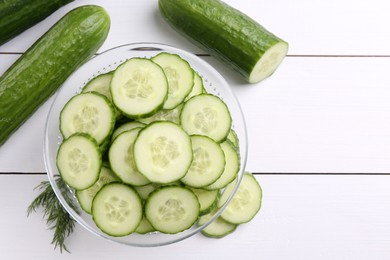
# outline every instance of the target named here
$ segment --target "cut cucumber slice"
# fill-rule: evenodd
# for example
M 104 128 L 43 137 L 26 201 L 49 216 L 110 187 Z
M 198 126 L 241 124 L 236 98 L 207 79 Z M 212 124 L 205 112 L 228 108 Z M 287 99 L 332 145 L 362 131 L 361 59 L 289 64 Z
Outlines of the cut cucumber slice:
M 90 92 L 92 91 L 97 92 L 105 96 L 111 101 L 112 99 L 110 91 L 110 84 L 112 77 L 113 73 L 112 72 L 108 73 L 99 75 L 92 79 L 86 84 L 82 90 L 82 92 Z
M 178 55 L 169 53 L 162 52 L 153 57 L 152 56 L 152 60 L 158 64 L 163 68 L 168 81 L 169 88 L 168 93 L 168 97 L 163 107 L 165 109 L 173 109 L 178 105 L 183 102 L 186 97 L 191 91 L 194 84 L 194 80 L 193 71 L 191 67 L 187 61 L 183 59 Z
M 110 89 L 114 104 L 125 116 L 132 118 L 138 118 L 150 116 L 159 110 L 163 105 L 167 97 L 168 91 L 168 82 L 164 72 L 161 67 L 149 59 L 143 58 L 131 58 L 119 66 L 114 72 L 111 82 Z
M 82 190 L 76 190 L 76 196 L 81 207 L 86 213 L 91 214 L 92 201 L 97 192 L 106 184 L 114 181 L 118 181 L 118 179 L 110 169 L 104 166 L 102 166 L 99 176 L 99 179 L 89 188 Z
M 182 178 L 187 172 L 192 160 L 192 150 L 191 139 L 179 125 L 166 121 L 158 121 L 148 125 L 140 131 L 134 145 L 134 159 L 136 167 L 140 173 L 141 173 L 152 182 L 161 183 L 168 183 L 176 181 Z
M 62 178 L 69 186 L 77 190 L 82 190 L 91 187 L 98 179 L 102 164 L 101 155 L 98 144 L 96 142 L 93 138 L 86 134 L 77 133 L 62 142 L 59 148 L 56 159 L 57 167 Z
M 234 191 L 237 183 L 237 178 L 234 179 L 234 180 L 227 185 L 226 186 L 223 190 L 218 201 L 218 205 L 217 203 L 218 208 L 221 208 L 228 200 Z
M 231 142 L 231 143 L 234 147 L 235 148 L 238 150 L 239 148 L 239 141 L 238 137 L 236 133 L 233 129 L 231 129 L 227 137 L 227 140 Z
M 200 214 L 198 215 L 203 215 L 207 214 L 213 210 L 214 209 L 215 209 L 218 204 L 219 192 L 219 190 L 208 190 L 193 188 L 189 188 L 194 192 L 197 197 L 200 204 Z
M 180 180 L 185 184 L 192 187 L 197 188 L 203 187 L 209 185 L 214 182 L 220 177 L 224 170 L 225 166 L 225 156 L 220 144 L 216 142 L 212 139 L 206 136 L 197 135 L 193 135 L 191 138 L 193 153 L 193 159 L 189 169 L 185 176 Z
M 118 237 L 127 235 L 135 231 L 142 219 L 142 203 L 140 198 L 136 191 L 128 185 L 121 183 L 110 183 L 103 186 L 93 199 L 92 206 L 92 214 L 95 224 L 105 233 L 109 235 Z
M 216 219 L 201 231 L 202 234 L 208 237 L 215 238 L 221 238 L 235 231 L 237 227 L 237 225 L 227 222 L 223 219 L 221 217 L 217 217 Z M 210 219 L 214 216 L 217 211 L 217 208 L 210 213 L 206 215 L 200 217 L 198 221 L 198 225 L 200 226 L 210 221 Z
M 225 209 L 220 216 L 222 218 L 226 221 L 233 224 L 239 224 L 246 223 L 253 219 L 260 209 L 262 200 L 262 190 L 259 184 L 254 176 L 246 171 L 243 176 L 243 177 L 237 191 L 228 205 Z
M 152 183 L 149 184 L 141 186 L 136 186 L 134 187 L 136 191 L 137 191 L 140 196 L 142 200 L 146 200 L 148 198 L 149 194 L 155 190 L 156 190 L 156 186 Z
M 155 229 L 153 227 L 144 215 L 139 225 L 136 229 L 135 232 L 139 234 L 146 234 L 155 231 Z
M 145 124 L 150 124 L 151 122 L 163 120 L 164 121 L 169 121 L 178 124 L 180 123 L 180 116 L 181 110 L 183 105 L 182 104 L 172 109 L 162 109 L 150 117 L 138 119 L 138 121 L 139 121 Z
M 124 132 L 118 135 L 112 143 L 109 149 L 108 153 L 108 157 L 112 171 L 125 183 L 137 186 L 143 186 L 151 182 L 141 174 L 137 169 L 134 162 L 134 155 L 133 148 L 135 140 L 141 128 L 136 128 Z
M 200 208 L 198 200 L 195 194 L 189 189 L 179 186 L 165 186 L 151 193 L 145 204 L 145 216 L 156 230 L 163 233 L 176 234 L 189 228 L 194 224 L 198 217 Z
M 86 84 L 82 90 L 82 92 L 96 92 L 101 94 L 108 98 L 112 103 L 112 98 L 110 90 L 110 83 L 112 78 L 113 72 L 103 74 L 99 75 L 92 79 Z M 121 117 L 121 113 L 117 110 L 119 109 L 114 108 L 115 112 L 115 116 L 117 119 Z
M 238 172 L 240 168 L 240 161 L 239 156 L 237 152 L 233 146 L 229 141 L 224 141 L 226 142 L 221 143 L 221 147 L 224 153 L 225 157 L 226 164 L 224 170 L 222 174 L 215 182 L 208 186 L 204 187 L 204 189 L 210 190 L 221 189 L 223 188 L 234 180 L 237 176 Z
M 185 103 L 182 109 L 180 120 L 183 127 L 187 132 L 188 134 L 192 135 L 196 134 L 208 136 L 218 142 L 224 141 L 226 138 L 230 130 L 232 121 L 229 111 L 225 103 L 219 98 L 211 94 L 202 94 L 193 97 L 187 101 Z
M 204 86 L 203 81 L 203 80 L 199 74 L 195 71 L 194 72 L 194 84 L 191 92 L 189 93 L 185 99 L 185 101 L 186 101 L 192 97 L 203 93 Z
M 115 122 L 114 108 L 110 101 L 104 96 L 96 92 L 88 92 L 76 95 L 69 100 L 60 113 L 60 130 L 65 139 L 75 133 L 86 133 L 93 137 L 100 145 L 109 137 L 113 130 Z
M 123 124 L 116 128 L 112 134 L 111 138 L 112 142 L 117 136 L 125 131 L 131 130 L 135 128 L 141 128 L 145 126 L 145 124 L 137 121 L 132 121 Z

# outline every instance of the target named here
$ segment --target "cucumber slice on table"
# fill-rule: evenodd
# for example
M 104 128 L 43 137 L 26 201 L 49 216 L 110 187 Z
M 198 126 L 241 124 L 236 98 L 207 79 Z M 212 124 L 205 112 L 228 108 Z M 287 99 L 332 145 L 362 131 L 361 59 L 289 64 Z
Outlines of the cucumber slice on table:
M 101 144 L 110 136 L 113 130 L 115 122 L 114 108 L 109 100 L 104 96 L 96 92 L 87 92 L 76 95 L 69 100 L 60 113 L 60 130 L 65 139 L 66 138 L 75 133 L 86 133 L 95 138 L 98 143 Z
M 99 179 L 89 188 L 82 190 L 76 190 L 76 196 L 81 207 L 85 212 L 91 214 L 92 201 L 97 192 L 106 184 L 111 182 L 118 181 L 118 179 L 110 169 L 104 166 L 102 166 L 99 176 Z
M 259 184 L 254 176 L 250 173 L 246 172 L 243 177 L 237 191 L 228 205 L 225 209 L 220 216 L 222 218 L 226 221 L 233 224 L 239 224 L 246 223 L 253 219 L 256 214 L 257 214 L 261 207 L 262 195 L 262 190 Z
M 149 59 L 143 58 L 131 58 L 119 66 L 114 72 L 111 82 L 110 89 L 114 104 L 125 116 L 132 118 L 140 118 L 150 116 L 159 110 L 164 104 L 168 94 L 168 82 L 162 68 L 158 65 Z
M 126 184 L 113 182 L 103 186 L 93 199 L 92 206 L 92 215 L 95 223 L 103 232 L 112 236 L 124 236 L 134 232 L 142 220 L 143 213 L 141 199 L 135 190 Z
M 200 206 L 196 195 L 189 189 L 179 186 L 165 186 L 152 192 L 146 201 L 145 206 L 145 216 L 156 230 L 163 233 L 174 234 L 190 228 L 195 222 L 198 219 Z
M 200 94 L 186 101 L 182 109 L 180 117 L 180 121 L 184 129 L 191 135 L 197 134 L 200 135 L 205 135 L 213 139 L 218 142 L 224 141 L 229 133 L 231 127 L 232 121 L 229 110 L 224 102 L 219 98 L 211 94 Z
M 191 91 L 193 87 L 194 81 L 193 71 L 188 62 L 180 57 L 179 55 L 168 53 L 163 52 L 158 54 L 151 59 L 161 66 L 164 70 L 166 76 L 167 76 L 169 88 L 168 93 L 168 97 L 163 107 L 165 109 L 172 109 L 182 103 L 186 97 Z
M 111 167 L 112 171 L 125 183 L 137 186 L 143 186 L 151 182 L 143 176 L 137 169 L 135 165 L 134 158 L 134 153 L 133 148 L 135 140 L 136 139 L 141 128 L 135 128 L 124 132 L 118 135 L 112 143 L 109 149 L 108 153 L 108 157 Z
M 226 221 L 219 216 L 211 223 L 201 231 L 202 234 L 208 237 L 215 238 L 221 238 L 235 231 L 238 225 L 232 224 Z M 201 216 L 198 221 L 198 225 L 203 225 L 209 221 L 214 216 L 218 209 L 214 210 L 208 214 Z
M 139 172 L 152 182 L 161 183 L 170 183 L 181 179 L 186 173 L 192 161 L 192 149 L 191 140 L 187 133 L 178 125 L 168 121 L 158 121 L 150 124 L 141 130 L 136 139 L 134 145 L 134 162 Z
M 185 184 L 192 187 L 197 188 L 203 187 L 209 185 L 214 182 L 220 177 L 224 170 L 225 166 L 225 156 L 220 144 L 216 142 L 212 139 L 208 137 L 199 135 L 192 135 L 191 138 L 193 153 L 193 160 L 185 176 L 180 180 Z
M 78 190 L 82 190 L 91 187 L 98 179 L 102 163 L 100 150 L 98 145 L 94 139 L 86 134 L 82 134 L 78 133 L 71 136 L 63 141 L 59 148 L 56 161 L 59 172 L 64 182 L 73 188 Z

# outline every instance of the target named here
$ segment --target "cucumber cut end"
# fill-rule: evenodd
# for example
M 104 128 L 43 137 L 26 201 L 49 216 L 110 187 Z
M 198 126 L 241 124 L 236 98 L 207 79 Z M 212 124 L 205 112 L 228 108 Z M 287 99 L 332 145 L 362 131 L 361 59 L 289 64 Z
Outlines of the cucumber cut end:
M 273 74 L 284 58 L 287 54 L 288 50 L 288 44 L 285 42 L 278 42 L 278 43 L 269 48 L 262 56 L 258 62 L 256 63 L 251 72 L 248 79 L 249 83 L 257 83 L 268 77 Z

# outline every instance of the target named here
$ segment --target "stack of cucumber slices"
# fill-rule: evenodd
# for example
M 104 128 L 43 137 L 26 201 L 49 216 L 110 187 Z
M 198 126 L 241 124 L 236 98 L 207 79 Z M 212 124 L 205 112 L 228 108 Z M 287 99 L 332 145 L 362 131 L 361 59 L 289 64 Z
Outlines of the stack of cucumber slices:
M 57 154 L 57 167 L 62 178 L 70 188 L 74 189 L 80 206 L 86 213 L 91 214 L 94 222 L 103 232 L 111 236 L 125 236 L 135 232 L 141 234 L 156 232 L 171 234 L 179 233 L 196 225 L 206 224 L 226 202 L 235 189 L 240 167 L 239 142 L 237 136 L 232 127 L 232 121 L 228 107 L 221 99 L 205 90 L 202 77 L 180 55 L 162 52 L 150 58 L 137 57 L 128 59 L 111 72 L 97 76 L 88 82 L 81 92 L 70 99 L 63 108 L 60 114 L 60 129 L 63 139 Z M 204 235 L 215 237 L 222 237 L 234 231 L 237 225 L 248 222 L 254 217 L 261 207 L 262 192 L 259 184 L 251 174 L 246 172 L 238 189 L 230 204 L 214 222 L 201 231 Z

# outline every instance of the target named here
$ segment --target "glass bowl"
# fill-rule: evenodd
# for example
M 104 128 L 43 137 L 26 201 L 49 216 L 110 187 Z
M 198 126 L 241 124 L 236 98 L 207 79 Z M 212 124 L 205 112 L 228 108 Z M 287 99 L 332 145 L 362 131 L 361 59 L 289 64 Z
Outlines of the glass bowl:
M 230 201 L 237 189 L 241 180 L 245 168 L 247 157 L 247 138 L 246 127 L 244 117 L 238 101 L 225 80 L 216 70 L 203 60 L 195 55 L 168 45 L 152 43 L 136 43 L 119 46 L 95 56 L 83 65 L 68 78 L 56 95 L 48 115 L 45 128 L 44 149 L 44 155 L 45 165 L 49 180 L 60 202 L 70 215 L 83 227 L 97 236 L 116 242 L 128 245 L 144 247 L 160 246 L 174 243 L 187 238 L 199 232 L 218 217 Z M 144 234 L 139 234 L 135 233 L 122 237 L 112 237 L 102 232 L 95 224 L 92 219 L 92 216 L 84 212 L 80 207 L 74 194 L 74 190 L 68 187 L 64 189 L 60 188 L 56 180 L 60 175 L 56 166 L 56 156 L 59 146 L 63 140 L 59 130 L 59 118 L 60 112 L 68 100 L 76 94 L 81 92 L 81 90 L 88 81 L 100 74 L 106 73 L 113 70 L 119 65 L 128 59 L 134 57 L 151 57 L 163 51 L 180 55 L 180 56 L 188 61 L 194 70 L 198 72 L 203 79 L 204 86 L 208 92 L 218 96 L 226 103 L 230 110 L 233 124 L 232 127 L 238 136 L 240 143 L 239 147 L 241 168 L 238 174 L 238 180 L 234 191 L 226 202 L 218 211 L 210 221 L 201 226 L 195 225 L 189 229 L 176 234 L 166 234 L 155 232 Z

